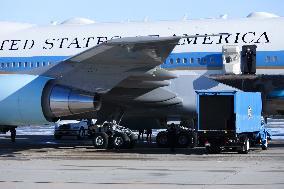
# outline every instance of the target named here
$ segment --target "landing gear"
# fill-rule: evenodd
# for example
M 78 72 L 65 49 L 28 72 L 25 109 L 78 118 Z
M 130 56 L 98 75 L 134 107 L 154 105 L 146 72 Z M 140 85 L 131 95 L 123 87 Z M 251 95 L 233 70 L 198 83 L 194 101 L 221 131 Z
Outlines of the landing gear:
M 116 149 L 127 148 L 130 143 L 130 138 L 124 133 L 118 133 L 114 134 L 112 141 L 113 139 L 113 147 Z
M 162 131 L 158 133 L 156 137 L 156 142 L 159 147 L 168 147 L 169 145 L 169 139 L 168 132 L 164 131 Z
M 137 142 L 137 135 L 132 132 L 131 130 L 124 127 L 111 122 L 107 122 L 102 125 L 95 125 L 90 127 L 89 130 L 90 133 L 93 137 L 93 144 L 95 148 L 102 149 L 113 148 L 117 149 L 128 148 L 132 148 Z
M 93 139 L 93 144 L 95 148 L 100 149 L 106 149 L 108 146 L 108 140 L 109 138 L 107 134 L 103 132 L 101 133 L 96 133 Z

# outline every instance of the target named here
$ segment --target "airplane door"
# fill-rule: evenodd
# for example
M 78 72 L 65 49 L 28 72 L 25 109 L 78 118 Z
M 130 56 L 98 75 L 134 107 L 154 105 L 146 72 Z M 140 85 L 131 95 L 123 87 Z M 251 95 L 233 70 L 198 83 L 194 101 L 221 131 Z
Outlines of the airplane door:
M 222 48 L 223 69 L 223 72 L 226 74 L 241 74 L 241 67 L 240 54 L 240 50 L 239 46 L 235 45 L 224 45 Z
M 256 50 L 257 46 L 255 45 L 246 45 L 242 46 L 242 58 L 241 62 L 242 66 L 242 73 L 245 74 L 255 74 L 256 72 Z

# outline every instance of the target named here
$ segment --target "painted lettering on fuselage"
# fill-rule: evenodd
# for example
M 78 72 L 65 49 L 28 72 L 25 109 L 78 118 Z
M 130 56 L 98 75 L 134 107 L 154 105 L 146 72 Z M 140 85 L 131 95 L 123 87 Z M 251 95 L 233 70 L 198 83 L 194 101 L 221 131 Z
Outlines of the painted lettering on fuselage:
M 120 38 L 123 36 L 115 36 L 111 37 L 105 36 L 98 36 L 96 37 L 92 36 L 90 37 L 85 37 L 81 38 L 77 37 L 50 38 L 47 39 L 41 44 L 35 40 L 31 39 L 27 39 L 23 40 L 19 39 L 10 39 L 0 40 L 0 51 L 7 51 L 26 50 L 30 50 L 34 48 L 39 48 L 44 50 L 59 49 L 71 49 L 69 48 L 77 49 L 88 48 L 108 41 L 112 39 Z M 223 34 L 219 36 L 209 36 L 189 38 L 185 38 L 180 41 L 178 45 L 195 45 L 199 44 L 203 45 L 224 44 L 240 44 L 238 43 L 247 44 L 257 44 L 270 43 L 269 34 L 266 32 L 259 33 L 255 32 L 245 32 L 247 33 Z M 148 36 L 159 37 L 159 35 L 150 35 Z M 181 34 L 184 36 L 191 36 L 188 34 Z M 174 37 L 178 34 L 173 34 Z M 199 33 L 194 35 L 200 35 Z

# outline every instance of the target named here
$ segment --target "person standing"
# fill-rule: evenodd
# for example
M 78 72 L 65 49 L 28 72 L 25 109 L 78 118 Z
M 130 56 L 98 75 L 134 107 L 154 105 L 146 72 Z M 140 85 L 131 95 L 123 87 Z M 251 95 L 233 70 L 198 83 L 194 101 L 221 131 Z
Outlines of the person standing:
M 169 133 L 169 140 L 170 148 L 171 152 L 175 152 L 176 138 L 176 128 L 174 123 L 173 122 L 170 126 L 168 133 Z
M 140 141 L 144 141 L 144 129 L 139 129 L 138 140 Z
M 148 143 L 151 143 L 152 142 L 151 138 L 152 134 L 152 129 L 148 128 L 146 131 L 147 136 L 146 139 Z

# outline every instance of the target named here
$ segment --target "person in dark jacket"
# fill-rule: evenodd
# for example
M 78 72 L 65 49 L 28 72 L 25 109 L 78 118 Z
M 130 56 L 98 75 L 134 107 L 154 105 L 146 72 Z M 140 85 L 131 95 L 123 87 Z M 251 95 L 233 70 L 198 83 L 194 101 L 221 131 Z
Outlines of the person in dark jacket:
M 169 136 L 169 140 L 170 148 L 171 152 L 174 152 L 175 151 L 176 141 L 176 128 L 174 123 L 173 122 L 170 126 L 169 131 L 168 129 Z

